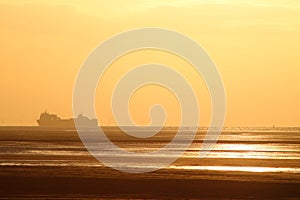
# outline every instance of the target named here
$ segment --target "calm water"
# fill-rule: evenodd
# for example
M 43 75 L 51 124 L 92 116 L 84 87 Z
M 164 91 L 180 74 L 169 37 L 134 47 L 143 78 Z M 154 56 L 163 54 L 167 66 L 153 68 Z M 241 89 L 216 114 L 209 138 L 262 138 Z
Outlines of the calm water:
M 299 181 L 300 167 L 300 128 L 228 128 L 223 131 L 218 142 L 208 156 L 204 159 L 199 158 L 199 151 L 201 147 L 202 140 L 205 134 L 205 129 L 201 130 L 193 143 L 180 160 L 168 166 L 169 169 L 178 170 L 193 170 L 201 172 L 213 171 L 261 173 L 265 172 L 282 174 L 289 177 L 289 179 Z M 0 166 L 8 167 L 13 166 L 57 166 L 102 167 L 103 165 L 92 157 L 72 131 L 61 131 L 42 130 L 35 127 L 30 128 L 0 128 Z M 168 143 L 167 138 L 171 135 L 176 133 L 176 129 L 169 128 L 152 141 L 122 140 L 115 140 L 119 146 L 129 151 L 137 152 L 142 151 L 147 152 L 156 150 Z M 128 167 L 140 167 L 135 163 L 129 163 L 122 163 Z M 106 151 L 96 153 L 103 156 L 110 155 Z M 173 150 L 178 151 L 179 149 L 175 146 Z M 161 155 L 161 157 L 167 157 L 170 155 Z M 119 131 L 110 131 L 114 134 Z M 114 154 L 116 158 L 121 155 Z M 188 128 L 185 134 L 189 134 Z

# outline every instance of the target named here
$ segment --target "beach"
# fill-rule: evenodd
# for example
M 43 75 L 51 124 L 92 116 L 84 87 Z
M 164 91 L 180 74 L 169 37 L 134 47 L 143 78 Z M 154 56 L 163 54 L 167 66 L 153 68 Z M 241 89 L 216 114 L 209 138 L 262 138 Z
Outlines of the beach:
M 218 180 L 192 179 L 167 175 L 159 177 L 152 177 L 134 176 L 126 174 L 114 175 L 110 175 L 110 177 L 80 177 L 80 175 L 67 177 L 53 176 L 29 176 L 17 173 L 15 175 L 7 176 L 1 176 L 1 194 L 2 198 L 18 198 L 22 199 L 43 198 L 70 198 L 74 199 L 105 198 L 189 198 L 234 199 L 256 199 L 260 198 L 264 199 L 299 198 L 300 193 L 299 188 L 299 184 L 295 183 L 273 183 L 250 181 L 230 181 Z M 50 168 L 51 169 L 36 169 L 32 171 L 45 170 L 49 171 L 62 170 Z
M 295 199 L 300 198 L 299 148 L 299 134 L 298 129 L 281 129 L 273 130 L 259 129 L 225 130 L 216 147 L 208 157 L 201 159 L 197 157 L 200 143 L 204 130 L 200 130 L 196 138 L 196 143 L 192 145 L 185 154 L 167 167 L 156 171 L 145 173 L 131 173 L 123 172 L 107 167 L 90 155 L 82 144 L 75 131 L 57 130 L 47 130 L 36 127 L 16 128 L 0 128 L 1 149 L 0 174 L 0 199 L 97 199 L 114 198 L 153 199 L 162 198 L 167 199 L 171 198 L 222 199 Z M 176 129 L 169 129 L 163 130 L 160 136 L 151 140 L 138 140 L 118 135 L 119 129 L 107 128 L 106 131 L 110 134 L 110 138 L 121 146 L 128 147 L 133 151 L 148 143 L 147 149 L 159 147 L 162 141 L 169 141 L 169 137 Z M 228 147 L 239 147 L 242 149 L 232 149 Z M 250 149 L 254 146 L 260 150 Z M 131 163 L 124 163 L 129 167 Z M 234 135 L 236 140 L 231 140 Z

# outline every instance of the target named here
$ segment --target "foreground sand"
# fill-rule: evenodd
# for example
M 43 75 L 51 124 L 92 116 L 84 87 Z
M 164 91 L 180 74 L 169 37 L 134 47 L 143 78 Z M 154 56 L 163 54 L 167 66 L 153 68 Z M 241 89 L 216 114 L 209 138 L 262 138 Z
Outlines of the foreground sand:
M 184 176 L 177 175 L 170 171 L 163 171 L 155 173 L 139 174 L 129 174 L 115 171 L 108 168 L 94 169 L 89 173 L 85 169 L 73 168 L 60 168 L 46 167 L 40 168 L 30 167 L 30 169 L 25 167 L 19 167 L 11 168 L 3 167 L 1 168 L 0 186 L 1 184 L 0 195 L 3 198 L 10 198 L 14 199 L 20 197 L 21 199 L 44 198 L 67 198 L 85 199 L 102 198 L 176 198 L 229 199 L 246 199 L 251 198 L 258 199 L 275 199 L 300 198 L 300 183 L 290 182 L 265 182 L 259 181 L 211 180 L 206 180 L 203 178 L 196 178 L 187 174 Z M 100 172 L 97 176 L 97 172 Z

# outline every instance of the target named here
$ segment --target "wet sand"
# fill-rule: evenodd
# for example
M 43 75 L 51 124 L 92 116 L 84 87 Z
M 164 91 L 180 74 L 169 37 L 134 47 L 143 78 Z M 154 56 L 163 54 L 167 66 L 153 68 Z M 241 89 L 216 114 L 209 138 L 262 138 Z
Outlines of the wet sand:
M 188 170 L 168 168 L 149 173 L 137 174 L 130 174 L 99 165 L 99 162 L 89 155 L 76 154 L 76 155 L 50 153 L 46 154 L 33 153 L 23 154 L 17 151 L 18 145 L 38 144 L 39 148 L 43 146 L 45 151 L 49 151 L 49 145 L 58 144 L 67 148 L 73 145 L 77 148 L 83 148 L 75 132 L 48 131 L 29 128 L 20 130 L 14 129 L 0 130 L 0 141 L 3 145 L 0 166 L 0 199 L 79 199 L 124 198 L 153 199 L 162 198 L 167 199 L 174 198 L 187 199 L 191 198 L 202 199 L 300 199 L 300 173 L 294 173 L 283 174 L 281 173 L 224 171 L 196 170 Z M 201 160 L 188 157 L 177 159 L 173 165 L 178 166 L 184 165 L 231 166 L 266 166 L 297 167 L 299 163 L 292 160 L 283 160 L 247 159 L 247 165 L 245 159 L 230 159 L 224 158 L 220 159 L 206 158 Z M 53 164 L 53 166 L 39 165 L 25 166 L 30 161 Z M 58 161 L 63 161 L 62 164 L 67 163 L 72 160 L 76 163 L 89 163 L 85 165 L 59 165 Z M 111 134 L 116 140 L 120 140 L 120 136 Z M 16 161 L 22 165 L 15 165 Z M 58 149 L 52 152 L 63 151 Z
M 10 198 L 14 199 L 20 197 L 21 199 L 42 198 L 73 198 L 82 199 L 105 198 L 172 198 L 229 199 L 287 199 L 300 197 L 300 184 L 295 182 L 272 182 L 241 180 L 238 175 L 239 180 L 211 180 L 211 177 L 207 179 L 194 176 L 190 176 L 195 173 L 178 174 L 171 171 L 163 170 L 155 173 L 137 174 L 130 174 L 116 171 L 108 168 L 98 169 L 63 168 L 51 167 L 17 167 L 13 168 L 1 167 L 0 186 L 1 184 L 0 194 L 1 198 Z

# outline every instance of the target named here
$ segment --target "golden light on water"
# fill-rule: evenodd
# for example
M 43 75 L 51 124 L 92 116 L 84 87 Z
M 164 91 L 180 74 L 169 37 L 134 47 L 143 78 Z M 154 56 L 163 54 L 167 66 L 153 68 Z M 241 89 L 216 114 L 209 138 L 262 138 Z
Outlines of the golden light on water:
M 254 145 L 242 144 L 229 144 L 225 147 L 223 148 L 226 149 L 230 150 L 243 151 L 256 151 L 262 149 L 262 146 L 258 145 Z
M 298 173 L 300 172 L 300 168 L 279 167 L 261 167 L 243 166 L 172 166 L 169 168 L 173 169 L 177 169 L 196 170 L 202 170 L 221 171 L 231 171 L 250 172 L 254 172 L 258 173 L 267 172 L 283 172 L 294 173 Z

